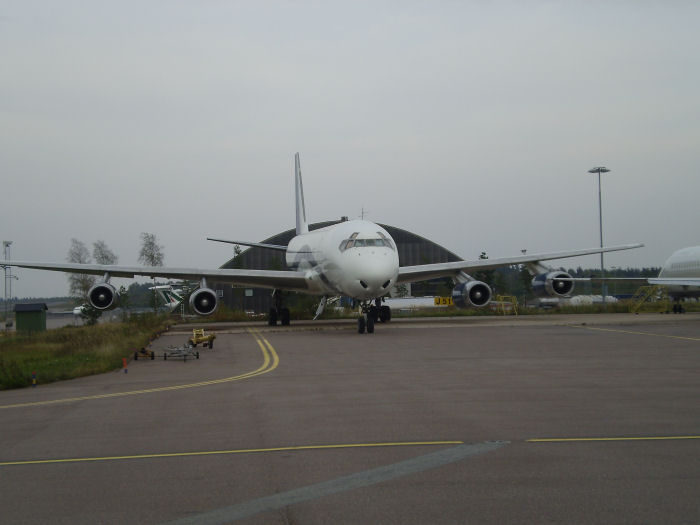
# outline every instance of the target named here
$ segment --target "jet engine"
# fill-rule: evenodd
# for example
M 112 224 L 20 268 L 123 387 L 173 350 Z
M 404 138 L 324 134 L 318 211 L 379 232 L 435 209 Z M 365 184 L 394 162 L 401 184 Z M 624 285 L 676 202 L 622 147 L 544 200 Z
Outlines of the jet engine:
M 452 296 L 454 304 L 460 308 L 481 307 L 485 306 L 490 302 L 492 293 L 491 288 L 486 283 L 475 280 L 469 281 L 457 284 L 452 291 Z
M 92 307 L 98 310 L 108 310 L 113 308 L 117 305 L 118 294 L 114 286 L 106 282 L 95 284 L 88 292 L 88 299 Z
M 200 288 L 191 294 L 189 301 L 189 306 L 192 311 L 201 316 L 206 316 L 212 314 L 216 309 L 218 305 L 216 294 L 214 291 L 208 288 Z
M 562 271 L 556 271 L 537 275 L 533 278 L 531 283 L 534 294 L 538 297 L 562 297 L 570 295 L 574 288 L 574 283 L 571 276 L 567 273 Z

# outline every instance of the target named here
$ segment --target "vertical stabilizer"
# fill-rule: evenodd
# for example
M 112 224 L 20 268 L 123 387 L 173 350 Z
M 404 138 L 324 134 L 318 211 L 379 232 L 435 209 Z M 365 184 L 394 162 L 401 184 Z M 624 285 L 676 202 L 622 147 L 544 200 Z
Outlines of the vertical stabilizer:
M 306 217 L 301 171 L 300 166 L 299 154 L 298 151 L 295 155 L 295 182 L 296 204 L 296 235 L 308 233 L 308 227 Z

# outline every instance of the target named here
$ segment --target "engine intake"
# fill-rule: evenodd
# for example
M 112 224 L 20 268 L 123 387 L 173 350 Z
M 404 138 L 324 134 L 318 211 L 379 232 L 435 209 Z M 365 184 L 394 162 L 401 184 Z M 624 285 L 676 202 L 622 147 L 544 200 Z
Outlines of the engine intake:
M 205 316 L 212 314 L 216 309 L 218 305 L 216 294 L 214 291 L 208 288 L 200 288 L 192 293 L 189 300 L 189 308 L 198 315 Z
M 114 286 L 106 282 L 95 284 L 88 292 L 88 300 L 92 307 L 99 310 L 108 310 L 114 308 L 117 303 L 118 294 Z
M 452 291 L 452 296 L 454 304 L 460 308 L 481 307 L 486 306 L 491 300 L 492 292 L 490 286 L 483 282 L 475 280 L 471 280 L 463 283 L 459 283 Z
M 573 291 L 575 283 L 571 280 L 566 280 L 572 278 L 570 274 L 562 271 L 556 271 L 543 274 L 539 274 L 532 279 L 532 287 L 534 294 L 538 297 L 562 297 L 570 295 Z

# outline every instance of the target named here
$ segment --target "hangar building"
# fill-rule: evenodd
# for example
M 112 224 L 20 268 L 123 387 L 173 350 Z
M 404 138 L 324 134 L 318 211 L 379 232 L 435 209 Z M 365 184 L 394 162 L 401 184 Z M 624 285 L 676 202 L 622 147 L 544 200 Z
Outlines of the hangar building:
M 380 224 L 393 238 L 397 246 L 400 266 L 459 261 L 461 258 L 439 245 L 418 235 L 396 227 Z M 258 313 L 267 313 L 272 305 L 271 289 L 246 288 L 212 281 L 210 285 L 216 292 L 222 302 L 232 309 L 250 311 Z M 274 270 L 287 270 L 283 252 L 257 247 L 251 247 L 222 265 L 222 269 L 238 268 Z M 437 295 L 437 290 L 445 280 L 414 283 L 412 289 L 414 295 Z M 286 246 L 296 233 L 293 228 L 261 241 L 263 243 Z M 336 224 L 342 221 L 327 221 L 308 225 L 311 231 Z

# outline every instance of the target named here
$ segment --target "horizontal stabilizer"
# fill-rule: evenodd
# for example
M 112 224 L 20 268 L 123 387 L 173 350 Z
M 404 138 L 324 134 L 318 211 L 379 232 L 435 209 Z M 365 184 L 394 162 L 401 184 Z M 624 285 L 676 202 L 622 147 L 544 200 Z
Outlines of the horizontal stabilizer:
M 212 238 L 207 238 L 207 240 L 218 242 L 248 246 L 264 248 L 282 251 L 286 251 L 287 247 L 286 246 L 252 242 L 228 240 Z

